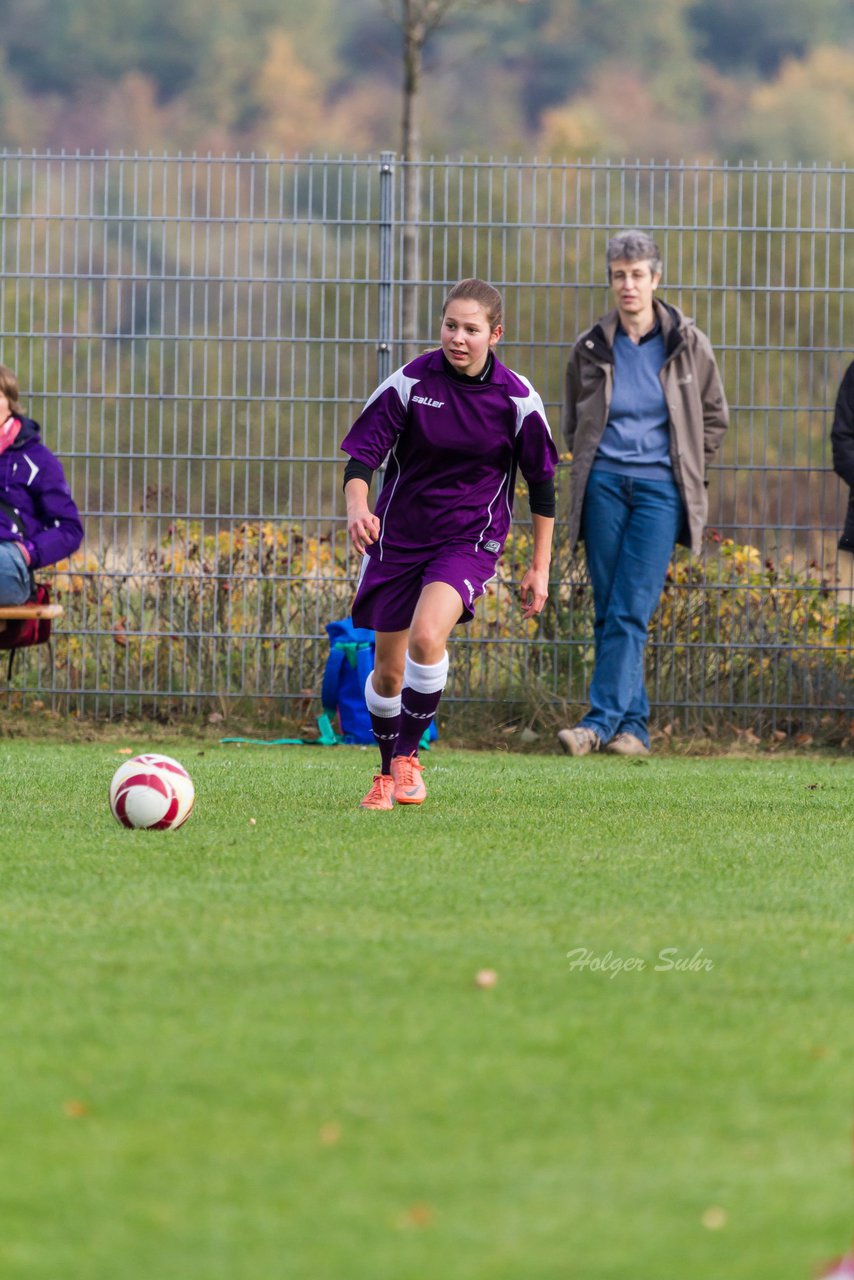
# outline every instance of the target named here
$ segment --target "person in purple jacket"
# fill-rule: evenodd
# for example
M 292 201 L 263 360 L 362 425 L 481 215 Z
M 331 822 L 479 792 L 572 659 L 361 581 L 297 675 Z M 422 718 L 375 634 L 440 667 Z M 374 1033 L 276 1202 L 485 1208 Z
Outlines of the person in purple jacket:
M 520 584 L 523 620 L 540 613 L 546 601 L 555 507 L 554 478 L 558 457 L 540 397 L 529 382 L 500 363 L 493 351 L 502 335 L 502 296 L 483 280 L 467 278 L 450 289 L 442 309 L 441 347 L 416 357 L 378 386 L 340 446 L 350 457 L 343 476 L 350 541 L 363 558 L 352 614 L 355 625 L 376 630 L 376 664 L 366 683 L 365 695 L 381 757 L 381 767 L 361 807 L 390 810 L 394 803 L 421 805 L 426 793 L 416 749 L 438 706 L 448 673 L 447 641 L 455 624 L 472 619 L 475 603 L 494 574 L 511 522 L 516 473 L 520 471 L 528 486 L 533 528 L 533 559 Z M 368 504 L 371 477 L 388 455 L 387 474 L 373 513 Z
M 0 364 L 0 605 L 19 605 L 27 602 L 33 594 L 33 571 L 71 556 L 83 539 L 83 529 L 77 507 L 73 500 L 60 462 L 48 447 L 41 442 L 39 424 L 24 416 L 19 405 L 19 386 L 16 374 Z

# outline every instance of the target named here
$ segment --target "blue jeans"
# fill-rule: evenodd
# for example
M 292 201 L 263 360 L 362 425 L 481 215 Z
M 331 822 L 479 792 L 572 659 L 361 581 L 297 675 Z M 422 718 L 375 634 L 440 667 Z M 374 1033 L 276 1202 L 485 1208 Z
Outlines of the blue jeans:
M 594 731 L 605 744 L 617 733 L 630 732 L 648 746 L 649 704 L 643 677 L 643 660 L 649 622 L 659 602 L 671 556 L 685 518 L 684 504 L 674 482 L 638 479 L 594 470 L 589 477 L 584 499 L 581 528 L 594 597 L 594 671 L 589 693 L 591 708 L 580 723 Z
M 0 605 L 6 606 L 19 605 L 27 602 L 31 595 L 32 587 L 29 570 L 23 554 L 14 541 L 0 541 Z

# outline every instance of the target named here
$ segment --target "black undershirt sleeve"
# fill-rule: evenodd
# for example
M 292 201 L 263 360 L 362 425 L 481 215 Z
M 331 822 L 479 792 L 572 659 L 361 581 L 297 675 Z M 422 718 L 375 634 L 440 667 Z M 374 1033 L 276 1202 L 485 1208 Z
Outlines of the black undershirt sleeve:
M 556 513 L 556 504 L 554 479 L 550 478 L 539 483 L 529 484 L 529 505 L 532 513 L 546 517 L 554 518 Z
M 374 472 L 367 464 L 363 463 L 357 459 L 351 457 L 345 466 L 343 482 L 344 486 L 352 479 L 357 478 L 365 481 L 370 486 Z

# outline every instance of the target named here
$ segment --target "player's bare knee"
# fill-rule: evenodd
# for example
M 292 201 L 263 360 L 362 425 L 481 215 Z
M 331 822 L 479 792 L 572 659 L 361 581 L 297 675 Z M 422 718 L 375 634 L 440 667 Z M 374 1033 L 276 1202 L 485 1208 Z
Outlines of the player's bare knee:
M 446 650 L 446 637 L 444 632 L 436 631 L 428 626 L 417 629 L 413 628 L 410 634 L 408 646 L 410 656 L 414 662 L 423 665 L 431 665 L 441 660 Z

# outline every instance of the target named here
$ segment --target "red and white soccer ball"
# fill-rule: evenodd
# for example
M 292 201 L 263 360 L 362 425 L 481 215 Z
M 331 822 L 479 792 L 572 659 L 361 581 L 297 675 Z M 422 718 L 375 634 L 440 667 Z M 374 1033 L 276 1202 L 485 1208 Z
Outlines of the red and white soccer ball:
M 194 785 L 188 773 L 179 762 L 168 756 L 150 753 L 135 757 L 121 765 L 116 771 L 111 782 L 109 796 L 112 815 L 123 825 L 129 828 L 156 830 L 177 829 L 186 821 L 192 811 L 195 797 Z

